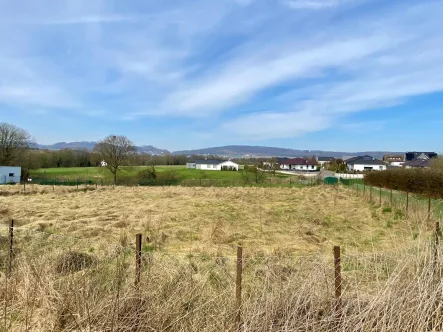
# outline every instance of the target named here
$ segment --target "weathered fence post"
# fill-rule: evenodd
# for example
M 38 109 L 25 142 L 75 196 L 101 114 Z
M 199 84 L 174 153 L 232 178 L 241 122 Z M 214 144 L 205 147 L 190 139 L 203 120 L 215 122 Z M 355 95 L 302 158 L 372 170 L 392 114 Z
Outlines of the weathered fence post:
M 236 317 L 235 321 L 237 328 L 240 326 L 241 322 L 241 316 L 242 294 L 242 282 L 243 262 L 242 251 L 243 251 L 241 246 L 238 246 L 237 251 L 237 260 L 236 281 Z
M 380 186 L 379 191 L 379 203 L 381 207 L 382 205 L 382 189 Z
M 372 186 L 369 186 L 370 194 L 370 202 L 372 202 Z
M 25 179 L 23 184 L 24 186 L 24 194 L 26 194 L 26 180 Z
M 290 176 L 290 188 L 292 188 L 292 178 Z
M 428 222 L 429 222 L 431 218 L 431 197 L 428 197 L 428 216 L 427 214 Z
M 9 278 L 12 273 L 12 268 L 14 252 L 13 248 L 14 242 L 14 220 L 10 220 L 9 229 L 9 255 L 8 270 L 7 277 Z
M 335 307 L 337 315 L 338 320 L 339 319 L 342 313 L 342 303 L 341 299 L 342 295 L 342 287 L 341 266 L 341 259 L 340 246 L 334 246 L 334 263 L 335 285 L 335 294 L 336 302 Z
M 434 253 L 434 272 L 435 274 L 437 270 L 438 258 L 438 249 L 439 243 L 440 225 L 439 220 L 436 221 L 435 230 L 435 234 Z
M 142 234 L 138 233 L 140 234 L 136 234 L 136 272 L 135 285 L 138 286 L 140 282 L 141 276 L 142 253 Z
M 77 192 L 79 188 L 78 185 L 78 178 L 77 177 L 76 182 Z
M 393 191 L 391 188 L 390 193 L 390 205 L 392 209 L 393 206 Z
M 408 217 L 409 205 L 409 193 L 407 190 L 406 195 L 406 217 Z
M 365 199 L 366 195 L 366 187 L 364 182 L 363 184 L 363 196 Z

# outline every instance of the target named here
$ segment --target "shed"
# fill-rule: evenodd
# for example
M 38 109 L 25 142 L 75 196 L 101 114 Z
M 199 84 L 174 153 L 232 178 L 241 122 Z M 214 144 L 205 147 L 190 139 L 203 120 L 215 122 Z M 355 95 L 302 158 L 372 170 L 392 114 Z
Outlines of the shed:
M 0 184 L 16 183 L 20 183 L 21 175 L 21 167 L 13 166 L 0 166 Z

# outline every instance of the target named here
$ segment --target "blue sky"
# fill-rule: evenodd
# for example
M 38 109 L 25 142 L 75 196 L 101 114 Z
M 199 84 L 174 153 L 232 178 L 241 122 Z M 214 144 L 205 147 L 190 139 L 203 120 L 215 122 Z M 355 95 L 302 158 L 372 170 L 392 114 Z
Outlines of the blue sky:
M 137 144 L 149 144 L 173 150 L 233 144 L 267 145 L 301 149 L 315 149 L 349 151 L 366 150 L 435 150 L 443 153 L 443 1 L 411 0 L 157 0 L 45 0 L 0 0 L 0 121 L 9 122 L 29 130 L 37 142 L 46 144 L 61 141 L 97 140 L 109 134 L 124 134 Z

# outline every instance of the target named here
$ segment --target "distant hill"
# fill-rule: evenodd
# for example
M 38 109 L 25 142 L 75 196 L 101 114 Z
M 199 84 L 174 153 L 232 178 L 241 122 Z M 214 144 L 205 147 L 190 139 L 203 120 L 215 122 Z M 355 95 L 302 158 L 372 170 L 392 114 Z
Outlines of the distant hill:
M 213 147 L 200 149 L 175 151 L 171 154 L 178 155 L 215 155 L 223 157 L 239 158 L 244 157 L 293 157 L 318 156 L 341 157 L 345 156 L 370 155 L 377 158 L 382 158 L 384 154 L 393 153 L 400 153 L 402 152 L 379 151 L 342 152 L 338 151 L 306 150 L 300 150 L 284 148 L 260 146 L 238 145 L 228 145 L 230 146 Z M 81 149 L 92 150 L 97 142 L 87 141 L 79 142 L 60 142 L 50 145 L 34 144 L 34 148 L 50 150 L 73 149 Z M 153 155 L 161 155 L 170 154 L 171 152 L 165 149 L 160 149 L 150 145 L 137 146 L 138 153 L 147 153 Z
M 300 150 L 283 148 L 260 146 L 236 145 L 231 145 L 227 146 L 215 147 L 201 149 L 174 151 L 173 154 L 198 155 L 215 155 L 231 157 L 291 157 L 318 156 L 341 157 L 345 156 L 370 155 L 377 158 L 382 158 L 384 154 L 393 153 L 397 153 L 399 152 L 381 151 L 369 151 L 349 152 L 333 151 L 311 150 Z
M 92 151 L 95 146 L 97 142 L 83 141 L 81 142 L 59 142 L 51 145 L 47 145 L 35 144 L 34 148 L 42 149 L 47 150 L 60 150 L 64 149 L 83 150 L 87 150 Z M 159 149 L 151 145 L 145 145 L 141 146 L 137 146 L 137 151 L 141 153 L 146 153 L 154 155 L 170 154 L 169 150 Z

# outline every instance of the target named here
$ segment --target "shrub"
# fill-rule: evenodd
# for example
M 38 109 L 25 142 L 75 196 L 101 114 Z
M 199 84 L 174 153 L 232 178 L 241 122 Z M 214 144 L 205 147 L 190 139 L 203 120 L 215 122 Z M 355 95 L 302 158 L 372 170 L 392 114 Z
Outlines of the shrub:
M 388 170 L 381 172 L 371 172 L 366 175 L 363 182 L 367 185 L 402 191 L 413 193 L 427 197 L 438 198 L 443 198 L 443 171 L 431 169 L 397 169 L 393 170 Z

